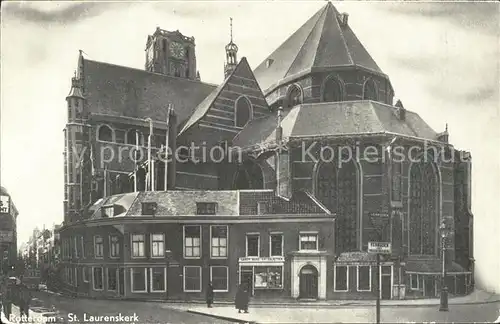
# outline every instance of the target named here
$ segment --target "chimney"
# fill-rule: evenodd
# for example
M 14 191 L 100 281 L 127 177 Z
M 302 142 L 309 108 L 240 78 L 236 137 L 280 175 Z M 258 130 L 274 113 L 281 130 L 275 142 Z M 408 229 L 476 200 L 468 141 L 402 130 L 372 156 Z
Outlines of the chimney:
M 348 20 L 349 14 L 347 13 L 342 13 L 341 16 L 341 26 L 347 26 L 348 24 Z

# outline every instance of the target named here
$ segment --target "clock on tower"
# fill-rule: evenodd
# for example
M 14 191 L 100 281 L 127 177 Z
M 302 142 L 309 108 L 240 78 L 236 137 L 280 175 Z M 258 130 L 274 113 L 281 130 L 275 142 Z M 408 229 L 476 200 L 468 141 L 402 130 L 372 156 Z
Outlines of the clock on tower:
M 180 43 L 176 42 L 172 42 L 170 45 L 170 52 L 172 56 L 178 59 L 180 59 L 184 58 L 185 54 L 185 51 L 184 46 Z

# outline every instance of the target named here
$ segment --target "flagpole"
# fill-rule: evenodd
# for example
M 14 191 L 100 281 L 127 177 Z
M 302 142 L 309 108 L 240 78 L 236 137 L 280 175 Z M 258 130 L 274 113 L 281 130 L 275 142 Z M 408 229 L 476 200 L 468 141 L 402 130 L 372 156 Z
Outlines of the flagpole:
M 169 151 L 168 153 L 169 147 L 169 141 L 170 121 L 170 116 L 172 107 L 170 103 L 168 106 L 167 115 L 167 125 L 165 141 L 165 156 L 164 169 L 165 167 L 164 176 L 164 191 L 167 191 L 168 187 L 167 188 L 168 182 L 168 163 Z

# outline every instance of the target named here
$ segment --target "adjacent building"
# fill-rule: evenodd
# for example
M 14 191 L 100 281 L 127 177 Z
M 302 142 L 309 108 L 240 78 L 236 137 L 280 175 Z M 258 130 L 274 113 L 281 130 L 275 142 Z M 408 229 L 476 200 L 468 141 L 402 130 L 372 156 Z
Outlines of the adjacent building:
M 17 263 L 17 217 L 19 213 L 14 204 L 10 195 L 4 187 L 0 187 L 0 258 L 1 256 L 0 265 L 0 272 L 6 275 L 10 274 L 15 269 L 13 268 Z
M 203 83 L 196 68 L 195 38 L 159 29 L 146 39 L 145 71 L 89 60 L 81 54 L 68 98 L 68 121 L 65 131 L 65 220 L 60 232 L 66 289 L 79 294 L 115 297 L 201 298 L 208 282 L 213 281 L 217 291 L 229 297 L 240 283 L 248 285 L 255 296 L 317 299 L 372 298 L 378 289 L 383 299 L 438 296 L 443 262 L 448 273 L 445 281 L 453 295 L 471 292 L 473 272 L 470 154 L 454 148 L 448 140 L 448 128 L 436 133 L 418 114 L 406 109 L 401 100 L 394 100 L 394 90 L 389 78 L 374 61 L 350 28 L 347 14 L 342 14 L 329 2 L 253 70 L 245 57 L 238 61 L 238 48 L 232 38 L 225 49 L 224 81 L 219 85 Z M 368 242 L 390 242 L 393 248 L 377 269 L 373 255 L 368 252 Z

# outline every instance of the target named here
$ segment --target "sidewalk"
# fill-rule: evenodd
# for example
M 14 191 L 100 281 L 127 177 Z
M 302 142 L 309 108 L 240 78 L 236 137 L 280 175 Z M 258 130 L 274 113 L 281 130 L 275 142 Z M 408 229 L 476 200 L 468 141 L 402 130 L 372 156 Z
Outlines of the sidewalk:
M 277 308 L 281 307 L 288 308 L 292 307 L 307 308 L 326 308 L 331 307 L 335 308 L 342 307 L 361 307 L 376 306 L 376 300 L 336 300 L 314 301 L 310 302 L 300 301 L 293 299 L 278 299 L 274 300 L 251 300 L 250 305 L 255 308 L 264 307 L 273 307 Z M 449 305 L 459 305 L 482 304 L 493 303 L 500 302 L 500 295 L 493 294 L 480 290 L 476 290 L 469 295 L 456 297 L 450 297 L 449 301 Z M 439 298 L 434 298 L 430 299 L 418 299 L 396 300 L 382 300 L 381 305 L 385 307 L 415 307 L 436 306 L 440 304 Z M 170 301 L 166 303 L 178 308 L 195 307 L 206 303 L 203 301 L 194 301 L 190 303 L 181 301 Z M 217 301 L 216 299 L 214 306 L 233 306 L 233 301 Z
M 238 313 L 232 303 L 220 302 L 215 304 L 211 309 L 199 303 L 184 304 L 176 303 L 168 303 L 167 307 L 191 313 L 234 322 L 247 323 L 323 323 L 327 322 L 346 323 L 361 323 L 374 318 L 375 300 L 333 300 L 331 301 L 305 302 L 254 301 L 250 303 L 250 314 Z M 420 313 L 431 313 L 439 308 L 440 299 L 418 299 L 414 300 L 381 300 L 382 318 L 386 322 L 405 322 L 404 318 L 411 313 L 413 318 L 418 317 Z M 450 307 L 461 305 L 474 305 L 500 303 L 500 296 L 477 290 L 470 295 L 452 298 L 449 301 Z

